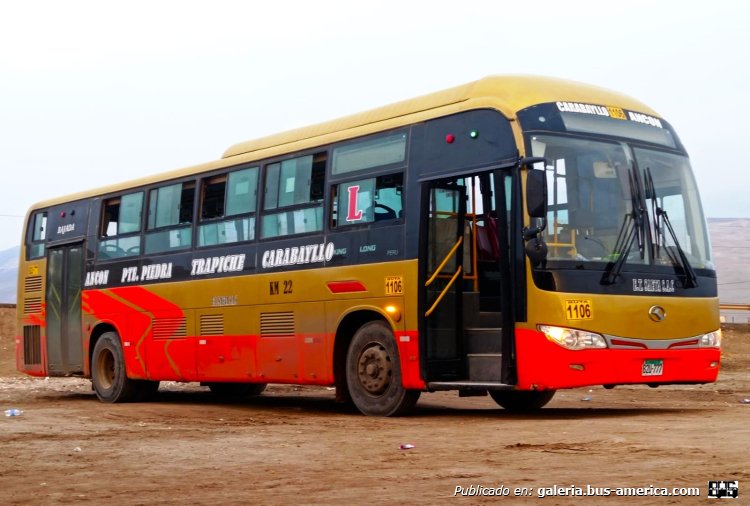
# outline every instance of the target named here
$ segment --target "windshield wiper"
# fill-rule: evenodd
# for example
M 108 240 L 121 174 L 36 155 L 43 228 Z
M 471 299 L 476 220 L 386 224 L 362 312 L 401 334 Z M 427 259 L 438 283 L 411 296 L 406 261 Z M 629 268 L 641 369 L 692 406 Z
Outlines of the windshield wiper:
M 645 247 L 643 209 L 642 204 L 643 200 L 634 163 L 629 169 L 629 180 L 631 196 L 631 212 L 625 215 L 623 223 L 618 234 L 613 252 L 614 261 L 609 262 L 601 279 L 601 284 L 614 284 L 621 272 L 634 242 L 637 240 L 640 256 L 643 260 Z
M 658 205 L 657 197 L 650 168 L 646 167 L 646 187 L 647 195 L 652 199 L 652 211 L 654 218 L 654 235 L 653 239 L 655 252 L 655 258 L 660 257 L 660 239 L 664 237 L 664 228 L 668 231 L 674 243 L 674 249 L 666 246 L 666 240 L 663 248 L 673 265 L 680 267 L 684 273 L 685 279 L 683 285 L 684 288 L 694 288 L 698 286 L 697 277 L 684 251 L 680 245 L 676 234 L 669 219 L 667 212 Z

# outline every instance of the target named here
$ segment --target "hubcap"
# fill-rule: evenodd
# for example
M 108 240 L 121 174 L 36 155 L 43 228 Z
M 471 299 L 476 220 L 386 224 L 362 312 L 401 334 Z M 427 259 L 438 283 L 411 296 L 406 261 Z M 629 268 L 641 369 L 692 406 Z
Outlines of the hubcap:
M 376 343 L 371 343 L 361 352 L 358 362 L 358 376 L 361 384 L 370 394 L 377 395 L 381 394 L 386 391 L 390 383 L 392 372 L 392 368 L 391 359 L 384 347 Z
M 114 383 L 115 377 L 115 363 L 113 354 L 107 350 L 101 353 L 98 358 L 97 365 L 98 379 L 101 386 L 105 389 L 110 389 Z

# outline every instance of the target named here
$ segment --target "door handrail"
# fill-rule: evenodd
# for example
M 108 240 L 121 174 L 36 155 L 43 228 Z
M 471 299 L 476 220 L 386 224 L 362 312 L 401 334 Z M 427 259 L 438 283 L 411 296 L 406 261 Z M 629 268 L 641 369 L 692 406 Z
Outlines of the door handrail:
M 442 262 L 436 269 L 433 274 L 425 283 L 425 287 L 428 287 L 436 279 L 443 268 L 456 251 L 463 241 L 463 236 L 459 236 L 457 241 L 451 249 L 446 255 Z
M 431 307 L 425 313 L 425 317 L 429 317 L 439 304 L 446 294 L 447 292 L 452 286 L 462 271 L 462 266 L 459 266 L 456 272 L 437 298 Z

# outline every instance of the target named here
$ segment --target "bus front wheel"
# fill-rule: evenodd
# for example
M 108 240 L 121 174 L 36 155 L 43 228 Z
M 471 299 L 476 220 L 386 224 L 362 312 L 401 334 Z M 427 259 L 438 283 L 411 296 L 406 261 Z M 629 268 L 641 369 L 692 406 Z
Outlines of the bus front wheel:
M 517 412 L 529 412 L 537 410 L 546 405 L 554 396 L 555 390 L 528 391 L 510 390 L 490 390 L 489 394 L 496 403 L 508 411 Z
M 351 397 L 355 405 L 363 414 L 373 416 L 397 416 L 405 414 L 413 408 L 422 392 L 415 390 L 408 390 L 403 387 L 401 376 L 399 356 L 394 337 L 390 329 L 384 322 L 374 321 L 364 325 L 357 330 L 349 346 L 346 362 L 346 379 Z
M 97 396 L 101 401 L 110 403 L 125 402 L 133 400 L 139 392 L 138 382 L 127 377 L 121 344 L 119 337 L 115 332 L 105 332 L 97 341 L 93 351 L 91 372 L 93 386 Z

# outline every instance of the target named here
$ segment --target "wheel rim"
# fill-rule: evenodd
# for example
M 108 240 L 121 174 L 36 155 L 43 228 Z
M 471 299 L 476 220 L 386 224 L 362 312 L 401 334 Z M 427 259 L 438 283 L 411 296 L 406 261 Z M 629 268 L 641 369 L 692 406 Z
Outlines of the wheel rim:
M 385 392 L 390 384 L 392 373 L 392 365 L 391 358 L 385 348 L 381 345 L 377 343 L 370 343 L 364 348 L 359 357 L 358 364 L 358 377 L 361 384 L 367 392 L 373 395 L 379 395 Z
M 104 389 L 110 389 L 114 383 L 115 379 L 115 361 L 114 356 L 110 350 L 103 350 L 99 355 L 97 359 L 96 371 L 97 373 L 97 383 Z

